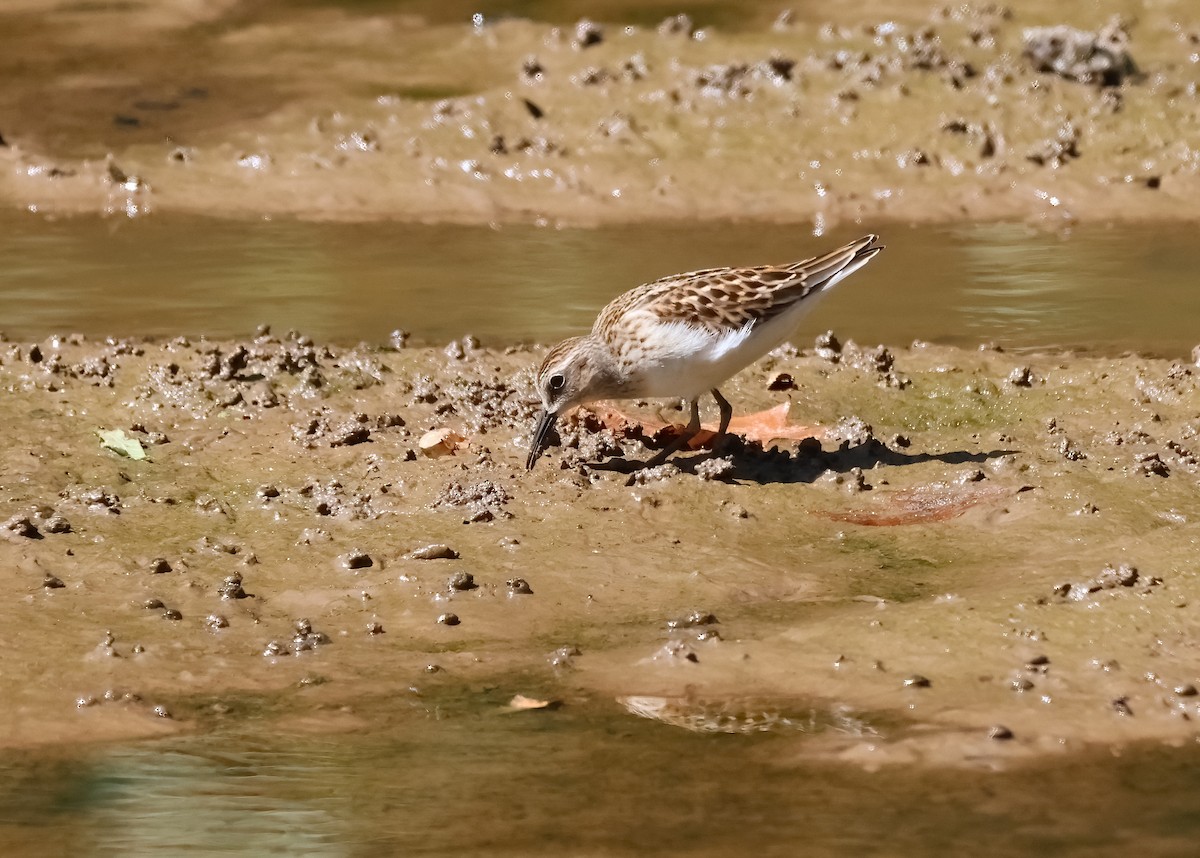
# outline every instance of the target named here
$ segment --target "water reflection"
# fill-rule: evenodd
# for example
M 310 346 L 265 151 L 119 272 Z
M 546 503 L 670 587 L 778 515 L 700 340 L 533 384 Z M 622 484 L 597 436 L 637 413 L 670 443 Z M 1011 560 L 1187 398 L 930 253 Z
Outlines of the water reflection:
M 211 748 L 129 747 L 104 755 L 80 782 L 80 808 L 86 812 L 96 845 L 102 852 L 124 855 L 170 855 L 186 853 L 265 854 L 336 856 L 348 854 L 340 820 L 344 815 L 344 802 L 312 776 L 322 768 L 320 755 L 257 747 L 251 741 L 215 755 Z

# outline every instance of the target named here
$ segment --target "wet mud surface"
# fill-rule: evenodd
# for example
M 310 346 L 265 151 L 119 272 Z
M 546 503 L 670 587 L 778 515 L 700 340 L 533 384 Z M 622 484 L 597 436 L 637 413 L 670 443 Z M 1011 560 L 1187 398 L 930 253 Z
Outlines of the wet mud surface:
M 839 221 L 1021 219 L 1058 227 L 1076 222 L 1196 217 L 1198 117 L 1197 70 L 1200 24 L 1180 3 L 1112 4 L 1103 14 L 1091 3 L 945 6 L 908 2 L 825 9 L 822 17 L 757 6 L 737 17 L 700 3 L 693 17 L 619 5 L 592 8 L 590 21 L 565 4 L 549 22 L 485 16 L 472 24 L 471 10 L 418 4 L 404 13 L 374 5 L 132 3 L 113 6 L 23 0 L 0 13 L 1 26 L 15 38 L 1 65 L 10 84 L 0 96 L 0 197 L 7 205 L 49 213 L 143 214 L 168 211 L 247 216 L 470 222 L 493 221 L 587 224 L 653 220 L 736 219 L 810 223 L 819 232 Z
M 777 409 L 770 420 L 750 420 L 762 438 L 684 454 L 629 481 L 623 463 L 646 460 L 683 412 L 662 403 L 621 403 L 622 422 L 598 408 L 563 422 L 558 440 L 531 474 L 523 470 L 534 409 L 527 390 L 540 349 L 485 350 L 468 338 L 443 348 L 335 347 L 265 330 L 247 341 L 95 341 L 69 336 L 0 345 L 3 426 L 1 555 L 11 596 L 0 610 L 0 641 L 14 659 L 0 677 L 7 748 L 201 731 L 253 708 L 281 730 L 353 730 L 388 723 L 399 701 L 454 688 L 554 713 L 600 706 L 699 732 L 794 735 L 781 759 L 837 759 L 873 767 L 901 761 L 994 766 L 1009 758 L 1141 741 L 1189 742 L 1199 714 L 1195 555 L 1199 430 L 1196 367 L 1189 361 L 1020 354 L 919 345 L 895 352 L 821 337 L 801 350 L 785 346 L 725 389 L 739 416 Z M 813 436 L 771 444 L 770 436 Z

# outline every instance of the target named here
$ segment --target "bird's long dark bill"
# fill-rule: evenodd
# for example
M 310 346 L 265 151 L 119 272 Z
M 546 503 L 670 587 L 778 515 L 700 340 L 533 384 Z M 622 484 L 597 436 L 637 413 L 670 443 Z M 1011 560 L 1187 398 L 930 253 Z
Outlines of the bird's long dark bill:
M 547 436 L 555 424 L 558 415 L 544 410 L 540 414 L 535 428 L 526 465 L 527 470 L 532 470 L 542 451 Z

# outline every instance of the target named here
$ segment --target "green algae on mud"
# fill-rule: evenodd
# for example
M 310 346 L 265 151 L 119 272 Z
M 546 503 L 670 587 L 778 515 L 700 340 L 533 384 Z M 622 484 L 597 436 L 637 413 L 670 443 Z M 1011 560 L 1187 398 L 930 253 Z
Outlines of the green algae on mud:
M 1174 16 L 1174 7 L 1114 2 L 1109 12 L 1136 16 L 1129 47 L 1141 71 L 1106 87 L 1045 73 L 1023 54 L 1026 27 L 1068 22 L 1094 31 L 1105 25 L 1091 3 L 1047 5 L 1026 0 L 1005 6 L 951 6 L 931 11 L 925 1 L 831 8 L 818 20 L 799 15 L 775 26 L 760 9 L 734 27 L 698 26 L 686 17 L 668 17 L 658 28 L 627 26 L 627 7 L 614 6 L 612 21 L 569 26 L 509 18 L 449 21 L 386 8 L 217 4 L 198 10 L 188 3 L 88 7 L 49 17 L 36 9 L 59 4 L 31 0 L 0 14 L 6 31 L 20 33 L 6 71 L 0 197 L 7 205 L 50 213 L 105 212 L 132 216 L 171 211 L 245 217 L 291 215 L 314 219 L 597 224 L 712 219 L 811 223 L 819 232 L 838 222 L 885 218 L 913 222 L 1022 219 L 1057 228 L 1081 221 L 1195 220 L 1197 116 L 1192 64 L 1194 22 Z M 96 68 L 121 67 L 122 74 L 81 74 L 81 50 Z M 93 34 L 84 47 L 72 24 Z
M 737 711 L 737 701 L 814 701 L 885 725 L 869 735 L 836 730 L 784 739 L 798 758 L 828 757 L 873 765 L 902 760 L 979 765 L 1057 749 L 1194 738 L 1200 660 L 1186 643 L 1194 635 L 1197 445 L 1196 367 L 1177 360 L 1021 354 L 924 346 L 886 354 L 856 346 L 780 351 L 738 376 L 728 393 L 739 413 L 791 400 L 794 415 L 824 428 L 823 441 L 768 452 L 748 443 L 718 468 L 694 452 L 626 488 L 624 475 L 596 466 L 611 453 L 647 457 L 637 438 L 566 422 L 558 446 L 531 476 L 521 468 L 534 407 L 527 392 L 536 350 L 483 350 L 468 341 L 449 350 L 344 348 L 265 333 L 248 341 L 92 341 L 72 336 L 0 347 L 0 408 L 11 435 L 0 460 L 5 526 L 0 548 L 16 596 L 0 614 L 0 641 L 15 658 L 0 680 L 9 747 L 200 730 L 191 699 L 208 696 L 315 694 L 326 713 L 351 705 L 350 725 L 379 725 L 386 712 L 354 701 L 385 698 L 444 673 L 454 683 L 527 694 L 531 689 L 587 707 L 620 698 L 662 699 L 665 713 L 693 700 Z M 468 437 L 468 449 L 434 459 L 421 455 L 419 437 L 440 426 Z M 100 446 L 96 427 L 122 428 L 147 448 L 146 461 L 124 459 Z M 960 505 L 943 520 L 903 518 L 915 491 Z M 417 559 L 410 554 L 428 543 L 446 543 L 458 559 Z M 903 525 L 871 526 L 855 522 L 899 512 Z M 767 389 L 779 371 L 796 379 L 792 392 Z M 988 738 L 998 722 L 1015 734 L 1009 743 Z

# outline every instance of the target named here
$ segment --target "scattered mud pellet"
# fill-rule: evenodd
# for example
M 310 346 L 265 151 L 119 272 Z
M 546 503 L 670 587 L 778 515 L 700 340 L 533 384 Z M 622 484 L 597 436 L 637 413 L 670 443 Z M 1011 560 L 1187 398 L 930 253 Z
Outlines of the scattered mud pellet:
M 372 636 L 382 634 L 385 632 L 383 625 L 379 622 L 373 621 L 366 624 L 366 630 L 367 634 Z
M 1029 691 L 1035 687 L 1032 681 L 1025 677 L 1019 677 L 1012 680 L 1011 685 L 1012 690 L 1021 693 Z
M 553 667 L 571 667 L 575 657 L 582 655 L 582 651 L 577 646 L 571 645 L 563 645 L 548 655 L 548 660 Z
M 842 450 L 854 447 L 866 446 L 875 442 L 872 425 L 856 416 L 848 416 L 840 419 L 830 432 L 830 436 L 841 441 Z
M 789 373 L 776 373 L 768 383 L 767 389 L 771 391 L 785 391 L 798 389 L 794 379 Z
M 498 517 L 511 518 L 511 513 L 502 508 L 511 500 L 511 496 L 503 486 L 491 480 L 486 480 L 466 485 L 452 482 L 442 489 L 432 504 L 432 508 L 457 507 L 466 507 L 469 516 L 463 520 L 467 523 L 488 522 Z
M 164 608 L 165 604 L 159 598 L 151 598 L 144 601 L 142 607 L 148 610 L 156 610 Z
M 1086 460 L 1088 457 L 1080 448 L 1076 442 L 1068 438 L 1063 438 L 1058 446 L 1058 450 L 1064 459 L 1071 461 L 1079 461 Z
M 666 18 L 657 26 L 656 31 L 660 37 L 675 36 L 682 36 L 690 38 L 696 33 L 694 22 L 689 15 L 681 13 Z
M 46 574 L 43 579 L 42 583 L 42 587 L 46 589 L 58 589 L 63 588 L 66 586 L 60 578 L 51 574 Z
M 988 729 L 988 738 L 993 740 L 1002 741 L 1010 740 L 1014 738 L 1014 734 L 1012 730 L 1005 726 L 1001 725 L 994 725 Z
M 920 674 L 914 674 L 904 679 L 902 683 L 904 687 L 915 688 L 927 688 L 931 687 L 932 683 L 930 679 Z
M 750 515 L 749 511 L 743 506 L 739 504 L 734 504 L 729 507 L 729 512 L 731 516 L 737 519 L 748 519 Z
M 539 83 L 545 79 L 546 70 L 539 60 L 535 55 L 528 55 L 522 62 L 520 70 L 520 76 L 525 83 Z
M 629 487 L 650 485 L 654 483 L 671 479 L 681 473 L 678 467 L 672 462 L 665 462 L 664 464 L 653 467 L 644 467 L 630 475 L 624 484 Z
M 1127 717 L 1132 717 L 1134 713 L 1130 705 L 1127 697 L 1123 696 L 1113 699 L 1110 703 L 1111 709 L 1119 715 Z
M 1024 43 L 1022 53 L 1038 72 L 1049 72 L 1077 82 L 1105 86 L 1119 86 L 1124 79 L 1136 71 L 1136 66 L 1128 51 L 1129 36 L 1122 21 L 1115 18 L 1098 31 L 1091 32 L 1064 25 L 1026 28 L 1023 34 Z
M 456 626 L 460 624 L 461 620 L 455 613 L 443 613 L 438 616 L 436 622 L 440 624 L 451 626 Z
M 344 568 L 350 570 L 356 570 L 374 567 L 374 561 L 370 554 L 364 551 L 358 550 L 353 550 L 339 556 L 338 563 Z
M 325 543 L 332 541 L 333 537 L 328 531 L 320 528 L 307 528 L 301 532 L 297 542 L 298 545 L 311 545 Z
M 99 704 L 99 699 L 94 695 L 84 695 L 77 698 L 76 703 L 77 708 L 81 709 L 95 706 Z
M 172 572 L 172 566 L 168 560 L 160 557 L 151 561 L 149 565 L 149 571 L 153 574 L 163 574 Z
M 686 661 L 692 663 L 699 663 L 699 657 L 686 642 L 678 640 L 670 640 L 652 657 L 656 660 Z
M 837 363 L 841 361 L 842 345 L 833 330 L 829 330 L 815 338 L 815 349 L 816 355 L 822 359 L 831 363 Z
M 1182 683 L 1173 687 L 1173 693 L 1181 697 L 1188 697 L 1195 696 L 1199 693 L 1197 687 L 1191 683 Z
M 168 719 L 174 718 L 172 714 L 168 708 L 162 705 L 158 705 L 153 708 L 153 714 L 157 717 Z
M 441 543 L 433 543 L 412 551 L 406 556 L 410 559 L 419 560 L 448 559 L 458 559 L 460 555 L 457 551 L 445 544 Z
M 593 46 L 602 42 L 604 38 L 604 32 L 602 27 L 586 18 L 582 18 L 576 23 L 572 45 L 575 49 L 580 50 Z
M 699 610 L 693 610 L 683 616 L 669 619 L 666 624 L 668 629 L 674 630 L 681 629 L 688 629 L 719 624 L 719 619 L 712 613 Z
M 331 639 L 327 634 L 313 629 L 311 621 L 306 618 L 300 618 L 294 623 L 295 633 L 292 640 L 293 646 L 293 653 L 298 654 L 331 643 Z
M 29 516 L 17 514 L 0 525 L 0 532 L 11 538 L 42 539 L 42 535 Z
M 1167 464 L 1163 462 L 1159 454 L 1154 452 L 1138 455 L 1135 460 L 1138 473 L 1144 476 L 1149 476 L 1170 477 L 1170 470 Z
M 211 614 L 205 618 L 205 625 L 210 631 L 214 631 L 229 627 L 229 621 L 225 616 L 218 614 Z
M 1129 564 L 1121 564 L 1116 567 L 1108 565 L 1095 577 L 1095 582 L 1101 589 L 1112 589 L 1116 587 L 1133 587 L 1138 581 L 1140 576 L 1137 568 Z
M 450 590 L 457 591 L 468 591 L 478 588 L 472 573 L 459 571 L 453 574 L 447 581 L 447 585 Z
M 218 589 L 218 594 L 222 600 L 231 600 L 247 598 L 248 596 L 243 587 L 243 577 L 239 574 L 235 574 L 228 576 L 224 579 Z
M 264 649 L 262 654 L 266 657 L 272 657 L 288 655 L 289 651 L 286 645 L 277 640 L 271 640 Z
M 1027 388 L 1031 387 L 1034 381 L 1034 376 L 1030 367 L 1026 366 L 1022 366 L 1013 369 L 1006 380 L 1011 386 Z
M 356 420 L 352 420 L 330 428 L 328 435 L 328 440 L 330 447 L 350 446 L 364 443 L 370 440 L 371 430 Z
M 280 497 L 280 492 L 278 488 L 272 485 L 265 485 L 259 487 L 256 492 L 257 496 L 261 499 L 266 500 Z
M 178 609 L 167 608 L 162 613 L 163 618 L 172 621 L 180 621 L 184 618 L 182 614 Z
M 727 479 L 731 477 L 735 469 L 732 456 L 716 458 L 708 458 L 698 463 L 695 467 L 695 474 L 704 481 L 715 481 Z
M 506 580 L 506 587 L 510 595 L 524 595 L 533 594 L 533 590 L 525 579 L 519 577 Z

